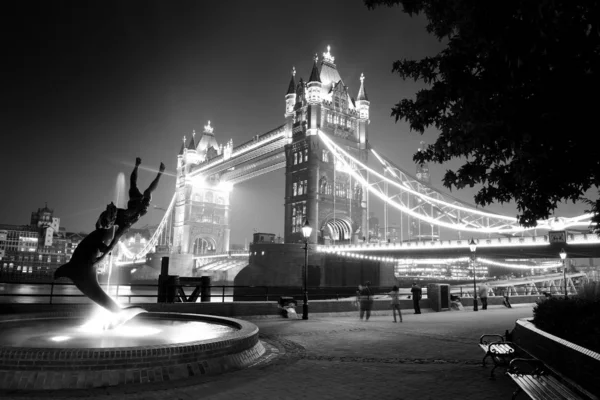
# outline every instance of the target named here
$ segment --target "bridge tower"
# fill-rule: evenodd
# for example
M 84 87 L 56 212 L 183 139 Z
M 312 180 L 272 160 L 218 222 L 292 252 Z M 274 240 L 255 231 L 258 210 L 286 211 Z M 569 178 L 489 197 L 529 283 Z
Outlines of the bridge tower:
M 192 259 L 196 255 L 224 252 L 229 250 L 230 225 L 229 224 L 231 183 L 221 182 L 218 174 L 207 176 L 200 174 L 192 177 L 191 173 L 199 163 L 211 159 L 231 150 L 232 142 L 228 143 L 225 149 L 215 139 L 213 128 L 208 120 L 201 138 L 196 142 L 195 131 L 187 144 L 185 139 L 177 158 L 176 201 L 174 209 L 173 236 L 173 247 L 171 252 L 175 257 L 175 267 L 181 275 L 191 275 Z
M 316 55 L 308 82 L 304 82 L 301 77 L 296 84 L 294 68 L 285 98 L 286 129 L 291 132 L 292 140 L 285 148 L 286 160 L 285 223 L 284 231 L 286 244 L 303 240 L 301 229 L 306 219 L 313 228 L 310 243 L 353 243 L 367 235 L 367 190 L 353 178 L 333 156 L 318 136 L 319 131 L 325 133 L 352 155 L 366 164 L 368 153 L 367 147 L 370 103 L 367 97 L 362 73 L 360 80 L 360 87 L 356 99 L 352 98 L 338 71 L 329 47 L 320 62 Z

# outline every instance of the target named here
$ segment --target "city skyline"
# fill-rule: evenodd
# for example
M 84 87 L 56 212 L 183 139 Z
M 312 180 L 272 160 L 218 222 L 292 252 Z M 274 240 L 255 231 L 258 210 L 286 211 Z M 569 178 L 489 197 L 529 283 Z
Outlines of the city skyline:
M 11 81 L 8 85 L 1 156 L 10 172 L 2 182 L 10 196 L 3 196 L 0 211 L 0 224 L 26 224 L 32 211 L 47 204 L 70 232 L 90 232 L 99 214 L 114 197 L 117 175 L 124 172 L 127 183 L 136 156 L 143 158 L 138 185 L 145 188 L 153 178 L 161 160 L 168 167 L 153 197 L 151 210 L 136 224 L 136 228 L 158 223 L 174 192 L 176 158 L 183 136 L 190 137 L 194 129 L 198 135 L 210 119 L 217 140 L 221 145 L 232 139 L 235 147 L 284 123 L 284 98 L 293 66 L 299 77 L 308 78 L 315 53 L 321 56 L 329 45 L 343 80 L 355 97 L 361 73 L 365 74 L 365 86 L 371 102 L 370 143 L 409 172 L 416 170 L 412 156 L 422 140 L 430 144 L 438 133 L 431 128 L 423 136 L 410 131 L 406 123 L 390 118 L 391 107 L 403 97 L 412 97 L 422 85 L 401 79 L 390 71 L 396 59 L 417 59 L 437 53 L 443 46 L 425 30 L 425 18 L 407 16 L 398 8 L 381 8 L 371 11 L 360 1 L 309 1 L 296 10 L 293 2 L 272 2 L 255 5 L 239 1 L 234 7 L 202 2 L 115 2 L 101 3 L 61 2 L 11 10 L 13 15 L 29 22 L 13 32 L 15 40 L 9 46 Z M 255 230 L 283 235 L 284 171 L 276 171 L 236 186 L 232 194 L 232 243 L 243 243 Z M 430 165 L 432 184 L 446 193 L 440 181 L 445 170 L 459 166 L 458 161 L 443 165 Z M 587 206 L 568 204 L 558 210 L 564 216 L 582 214 Z M 493 205 L 486 209 L 508 215 L 517 215 L 513 205 Z M 474 188 L 451 192 L 454 196 L 473 204 Z

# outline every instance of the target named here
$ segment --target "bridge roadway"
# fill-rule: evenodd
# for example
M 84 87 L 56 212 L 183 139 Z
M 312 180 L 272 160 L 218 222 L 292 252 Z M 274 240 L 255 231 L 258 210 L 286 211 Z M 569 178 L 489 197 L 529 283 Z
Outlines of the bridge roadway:
M 475 255 L 479 257 L 502 259 L 511 258 L 554 258 L 558 259 L 560 250 L 564 248 L 568 258 L 593 258 L 600 257 L 600 238 L 594 234 L 568 234 L 567 243 L 549 243 L 547 236 L 509 237 L 486 239 L 475 239 L 477 246 Z M 456 240 L 428 241 L 377 244 L 371 243 L 352 245 L 316 245 L 316 252 L 336 253 L 349 256 L 356 255 L 371 257 L 402 259 L 415 259 L 453 257 L 467 257 L 471 255 L 469 245 L 470 239 Z
M 403 323 L 393 323 L 390 311 L 380 311 L 367 322 L 360 321 L 355 313 L 342 316 L 311 315 L 308 321 L 277 318 L 263 318 L 249 319 L 260 328 L 260 337 L 267 346 L 269 359 L 251 368 L 214 377 L 200 377 L 180 382 L 147 382 L 137 386 L 111 387 L 74 392 L 16 393 L 0 393 L 2 400 L 57 398 L 84 398 L 88 400 L 172 400 L 289 399 L 400 399 L 417 400 L 440 399 L 473 399 L 484 400 L 509 399 L 516 388 L 512 381 L 502 373 L 497 373 L 496 381 L 488 380 L 490 367 L 481 368 L 482 351 L 477 344 L 481 333 L 501 333 L 515 327 L 515 319 L 532 317 L 532 304 L 515 304 L 511 310 L 500 306 L 491 306 L 485 311 L 474 312 L 465 307 L 465 311 L 435 313 L 423 309 L 423 314 L 415 315 L 409 310 L 404 310 Z

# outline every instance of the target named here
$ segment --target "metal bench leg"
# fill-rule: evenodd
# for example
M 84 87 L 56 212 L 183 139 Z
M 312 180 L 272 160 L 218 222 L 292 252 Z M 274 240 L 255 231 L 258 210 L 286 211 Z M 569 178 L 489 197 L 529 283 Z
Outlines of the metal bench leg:
M 483 358 L 482 363 L 482 367 L 485 367 L 486 365 L 486 359 L 489 355 L 490 354 L 486 354 Z
M 498 366 L 499 365 L 495 364 L 491 371 L 489 380 L 495 380 L 494 370 L 495 372 L 495 370 Z

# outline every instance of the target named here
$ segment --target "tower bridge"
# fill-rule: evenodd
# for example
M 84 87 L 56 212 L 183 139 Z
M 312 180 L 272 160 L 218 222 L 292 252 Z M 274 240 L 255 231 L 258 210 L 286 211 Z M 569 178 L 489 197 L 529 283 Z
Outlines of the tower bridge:
M 295 249 L 303 239 L 300 228 L 307 220 L 314 229 L 308 241 L 321 257 L 346 255 L 355 260 L 393 263 L 398 259 L 466 254 L 467 241 L 444 237 L 445 232 L 455 232 L 478 238 L 480 254 L 495 257 L 518 254 L 532 256 L 546 249 L 549 256 L 555 249 L 547 232 L 560 231 L 572 234 L 561 243 L 575 253 L 596 257 L 600 242 L 595 235 L 573 235 L 575 229 L 587 230 L 592 215 L 541 220 L 535 229 L 519 226 L 517 218 L 487 211 L 464 202 L 430 185 L 427 165 L 419 165 L 415 174 L 407 172 L 377 150 L 376 143 L 369 143 L 370 105 L 364 75 L 356 83 L 359 89 L 353 92 L 342 78 L 329 48 L 320 58 L 315 56 L 309 79 L 297 78 L 293 68 L 284 100 L 284 123 L 272 130 L 254 136 L 245 143 L 234 146 L 232 140 L 220 145 L 210 120 L 198 138 L 194 131 L 189 139 L 184 137 L 177 159 L 177 176 L 174 195 L 157 230 L 145 248 L 134 257 L 139 259 L 156 249 L 170 256 L 172 271 L 181 275 L 191 275 L 192 269 L 215 270 L 226 269 L 226 263 L 206 262 L 208 256 L 227 254 L 230 249 L 230 196 L 235 194 L 235 185 L 273 171 L 285 169 L 284 224 L 284 248 L 270 247 L 259 254 L 250 254 L 250 263 L 257 263 L 266 252 L 285 253 L 281 248 Z M 371 197 L 381 199 L 384 209 L 384 234 L 381 243 L 369 243 L 369 210 Z M 400 220 L 398 243 L 391 243 L 389 220 Z M 294 260 L 288 267 L 291 274 L 299 275 Z

